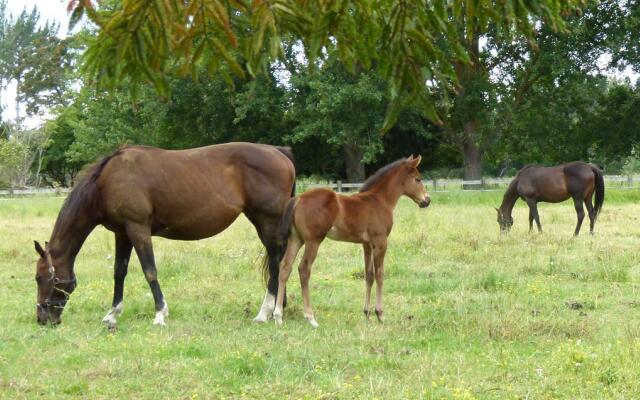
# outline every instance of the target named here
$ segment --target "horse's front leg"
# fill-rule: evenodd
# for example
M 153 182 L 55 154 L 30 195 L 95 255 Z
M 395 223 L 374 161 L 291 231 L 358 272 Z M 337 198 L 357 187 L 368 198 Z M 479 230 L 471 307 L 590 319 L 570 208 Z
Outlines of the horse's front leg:
M 530 206 L 529 211 L 529 233 L 531 233 L 533 229 L 533 225 L 534 217 L 532 208 Z
M 379 322 L 383 322 L 383 310 L 382 301 L 384 274 L 384 261 L 387 245 L 386 237 L 384 241 L 380 240 L 371 244 L 373 254 L 376 286 L 376 295 L 375 312 Z
M 146 279 L 149 285 L 154 298 L 155 308 L 156 313 L 153 323 L 155 325 L 165 325 L 165 319 L 169 313 L 168 307 L 160 287 L 157 277 L 157 272 L 152 244 L 150 228 L 147 226 L 139 224 L 129 224 L 126 230 L 129 238 L 133 244 L 139 259 Z
M 542 229 L 538 212 L 537 205 L 537 201 L 534 199 L 526 199 L 526 201 L 530 209 L 530 213 L 533 217 L 536 223 L 537 227 L 539 233 L 542 233 Z
M 131 242 L 125 234 L 117 233 L 115 236 L 115 250 L 114 273 L 114 291 L 112 307 L 105 316 L 102 321 L 110 328 L 114 327 L 117 322 L 117 317 L 123 312 L 123 291 L 125 278 L 127 274 L 128 265 L 132 249 L 132 245 Z

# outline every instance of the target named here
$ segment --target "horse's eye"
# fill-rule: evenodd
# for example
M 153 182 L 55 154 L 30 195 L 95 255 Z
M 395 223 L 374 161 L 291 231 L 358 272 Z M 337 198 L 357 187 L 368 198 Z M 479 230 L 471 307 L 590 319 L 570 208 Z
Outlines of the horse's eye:
M 421 182 L 421 178 L 416 178 L 415 181 L 419 183 Z

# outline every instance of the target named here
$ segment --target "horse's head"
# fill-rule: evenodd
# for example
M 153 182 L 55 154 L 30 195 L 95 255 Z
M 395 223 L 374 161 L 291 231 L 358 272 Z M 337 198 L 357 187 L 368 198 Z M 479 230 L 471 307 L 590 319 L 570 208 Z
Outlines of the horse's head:
M 513 224 L 513 219 L 511 215 L 505 212 L 501 209 L 495 208 L 497 212 L 497 221 L 499 224 L 501 233 L 507 233 L 510 231 L 511 227 Z
M 37 296 L 36 311 L 37 309 L 37 322 L 42 325 L 50 322 L 55 325 L 61 323 L 61 315 L 63 310 L 70 295 L 76 287 L 76 280 L 68 265 L 56 265 L 49 248 L 48 243 L 45 242 L 45 249 L 36 241 L 34 241 L 35 249 L 40 256 L 36 268 Z
M 409 197 L 422 208 L 427 207 L 430 203 L 430 197 L 422 181 L 421 176 L 417 168 L 421 161 L 421 157 L 419 154 L 417 157 L 409 156 L 404 163 L 406 174 L 403 183 L 403 194 Z

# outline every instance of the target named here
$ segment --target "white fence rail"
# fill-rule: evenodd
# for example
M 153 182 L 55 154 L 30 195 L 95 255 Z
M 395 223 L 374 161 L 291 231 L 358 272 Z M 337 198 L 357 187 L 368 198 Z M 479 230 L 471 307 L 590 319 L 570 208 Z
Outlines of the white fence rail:
M 44 195 L 65 195 L 71 190 L 67 188 L 28 188 L 26 189 L 18 189 L 0 190 L 0 196 L 9 197 L 29 196 Z
M 424 182 L 430 191 L 435 192 L 447 192 L 458 190 L 473 192 L 474 191 L 503 191 L 513 178 L 488 178 L 479 180 L 445 179 L 425 179 Z M 67 188 L 29 188 L 25 189 L 0 190 L 0 197 L 18 197 L 44 195 L 65 195 L 71 190 Z M 611 176 L 604 176 L 606 187 L 610 188 L 629 189 L 640 188 L 640 176 L 629 176 L 609 175 Z M 313 183 L 309 184 L 302 181 L 298 185 L 301 190 L 320 187 L 329 188 L 341 192 L 356 190 L 361 187 L 364 183 L 346 183 L 341 181 L 321 183 Z
M 472 191 L 503 191 L 513 179 L 513 177 L 508 178 L 485 178 L 478 180 L 446 179 L 424 179 L 424 183 L 431 192 L 449 192 L 455 190 Z M 627 176 L 611 175 L 604 177 L 606 187 L 625 189 L 629 189 L 640 188 L 640 176 Z M 332 182 L 307 184 L 301 183 L 300 185 L 302 189 L 323 187 L 332 189 L 341 192 L 360 188 L 364 183 L 345 183 L 340 181 Z

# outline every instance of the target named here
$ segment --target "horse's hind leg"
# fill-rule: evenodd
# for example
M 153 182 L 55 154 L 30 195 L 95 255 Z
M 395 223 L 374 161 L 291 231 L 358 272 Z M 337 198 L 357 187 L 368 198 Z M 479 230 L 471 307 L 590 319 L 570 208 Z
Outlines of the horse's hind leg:
M 371 291 L 374 281 L 374 262 L 370 245 L 367 243 L 363 244 L 365 265 L 365 285 L 366 283 L 365 292 L 365 302 L 364 306 L 363 311 L 368 321 L 370 320 L 370 305 Z
M 166 303 L 157 278 L 157 272 L 152 244 L 150 228 L 147 226 L 139 224 L 130 224 L 126 227 L 127 235 L 133 244 L 139 259 L 146 279 L 152 292 L 154 299 L 156 313 L 153 325 L 165 325 L 165 319 L 168 315 L 168 307 Z
M 386 252 L 387 242 L 386 244 L 386 239 L 377 243 L 372 243 L 372 248 L 374 263 L 376 286 L 376 297 L 375 312 L 379 322 L 383 322 L 383 317 L 382 296 L 383 292 L 384 270 L 384 259 Z
M 590 220 L 590 234 L 593 234 L 594 230 L 594 226 L 596 218 L 596 214 L 592 203 L 592 200 L 591 195 L 584 200 Z
M 577 215 L 577 224 L 575 229 L 574 236 L 578 236 L 585 215 L 583 207 L 583 200 L 582 198 L 574 197 L 574 202 L 575 208 Z
M 276 305 L 273 314 L 274 319 L 278 325 L 282 324 L 284 296 L 287 281 L 291 272 L 291 268 L 297 254 L 303 243 L 296 235 L 292 235 L 288 240 L 287 249 L 279 267 L 278 284 L 278 288 L 276 300 Z
M 298 269 L 300 279 L 304 310 L 304 316 L 315 329 L 319 326 L 315 319 L 310 300 L 309 289 L 309 282 L 312 265 L 317 255 L 318 249 L 320 245 L 321 241 L 309 241 L 305 243 L 305 250 Z
M 268 273 L 267 287 L 262 305 L 259 312 L 253 321 L 258 323 L 267 322 L 272 316 L 274 310 L 278 286 L 278 274 L 280 261 L 283 255 L 286 250 L 286 246 L 280 246 L 277 244 L 276 231 L 280 219 L 271 217 L 264 214 L 254 214 L 245 212 L 245 214 L 255 227 L 257 231 L 258 235 L 266 250 L 266 266 Z M 285 292 L 283 304 L 286 305 L 286 290 Z
M 127 274 L 128 265 L 132 249 L 132 243 L 126 235 L 121 233 L 115 235 L 115 250 L 114 273 L 114 295 L 111 309 L 102 320 L 105 323 L 110 327 L 116 326 L 116 318 L 122 313 L 123 307 L 123 291 L 125 278 Z

